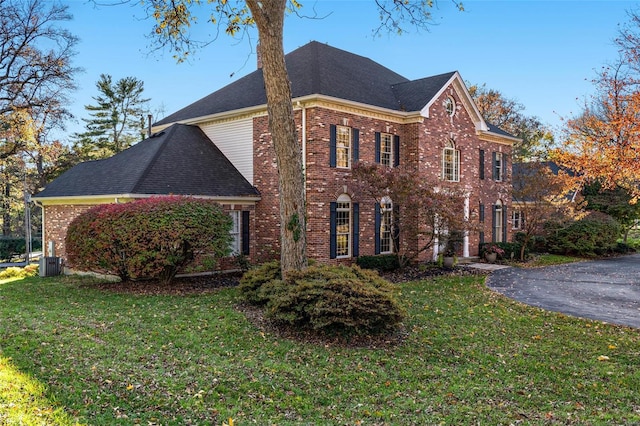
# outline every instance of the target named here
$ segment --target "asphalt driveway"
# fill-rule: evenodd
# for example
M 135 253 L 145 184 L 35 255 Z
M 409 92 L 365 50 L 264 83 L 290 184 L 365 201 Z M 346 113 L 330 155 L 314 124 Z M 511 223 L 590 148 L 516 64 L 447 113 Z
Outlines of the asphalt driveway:
M 636 254 L 608 259 L 582 262 L 539 268 L 509 268 L 497 270 L 491 273 L 487 279 L 487 286 L 493 290 L 501 293 L 508 297 L 529 305 L 574 316 L 640 328 L 640 254 Z

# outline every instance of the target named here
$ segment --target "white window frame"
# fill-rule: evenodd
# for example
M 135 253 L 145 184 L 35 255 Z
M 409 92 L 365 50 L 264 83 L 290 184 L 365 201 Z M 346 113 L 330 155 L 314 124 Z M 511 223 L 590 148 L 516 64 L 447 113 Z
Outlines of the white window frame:
M 393 242 L 393 204 L 391 198 L 384 196 L 380 203 L 380 228 L 379 232 L 380 240 L 380 254 L 388 254 L 393 253 L 394 249 Z
M 351 257 L 352 229 L 352 206 L 351 199 L 347 194 L 343 194 L 338 197 L 336 204 L 336 258 L 347 258 Z
M 516 209 L 512 210 L 512 229 L 516 230 L 520 230 L 523 229 L 523 212 L 520 210 Z
M 495 242 L 503 242 L 503 214 L 504 214 L 502 201 L 498 200 L 495 205 L 495 219 L 494 230 Z
M 241 229 L 241 211 L 233 210 L 228 212 L 231 217 L 233 225 L 230 231 L 230 234 L 232 238 L 230 245 L 231 251 L 231 255 L 237 255 L 241 253 L 242 246 Z
M 460 168 L 460 151 L 456 149 L 453 141 L 449 140 L 445 146 L 442 151 L 442 175 L 444 180 L 452 182 L 459 182 L 460 178 L 459 174 Z
M 456 106 L 455 100 L 450 96 L 445 99 L 445 100 L 443 104 L 445 110 L 448 116 L 452 116 L 451 117 L 455 114 Z
M 388 167 L 392 167 L 394 163 L 393 135 L 388 133 L 380 133 L 380 164 Z
M 503 163 L 503 156 L 501 152 L 496 152 L 495 155 L 495 160 L 494 165 L 496 181 L 501 181 L 503 180 L 503 176 L 502 170 L 503 166 L 502 161 Z
M 351 159 L 352 129 L 346 126 L 336 125 L 336 168 L 351 168 Z

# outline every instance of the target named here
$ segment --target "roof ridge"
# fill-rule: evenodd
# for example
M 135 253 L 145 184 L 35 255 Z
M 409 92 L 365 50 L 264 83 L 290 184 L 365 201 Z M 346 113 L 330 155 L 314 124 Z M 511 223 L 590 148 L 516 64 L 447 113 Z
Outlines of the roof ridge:
M 143 171 L 139 174 L 138 178 L 132 188 L 132 192 L 135 193 L 138 188 L 153 167 L 152 167 L 155 163 L 162 152 L 162 149 L 171 138 L 170 137 L 176 130 L 178 126 L 185 126 L 181 124 L 176 123 L 156 134 L 152 134 L 152 135 L 146 139 L 148 140 L 155 137 L 156 138 L 161 137 L 160 143 L 157 146 L 152 158 L 148 161 L 146 166 Z

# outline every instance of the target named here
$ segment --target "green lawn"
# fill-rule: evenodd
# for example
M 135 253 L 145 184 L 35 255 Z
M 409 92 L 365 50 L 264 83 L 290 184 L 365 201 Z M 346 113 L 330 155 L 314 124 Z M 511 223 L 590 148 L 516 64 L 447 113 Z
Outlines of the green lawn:
M 239 299 L 235 287 L 197 296 L 140 296 L 106 293 L 90 288 L 90 278 L 35 278 L 0 284 L 0 423 L 20 425 L 64 425 L 77 423 L 93 425 L 217 425 L 222 423 L 269 425 L 320 424 L 324 425 L 523 424 L 631 424 L 640 422 L 640 330 L 576 319 L 527 307 L 493 294 L 483 286 L 483 277 L 459 277 L 407 283 L 399 286 L 400 297 L 409 311 L 405 340 L 400 346 L 377 348 L 348 348 L 298 343 L 278 338 L 254 327 L 235 307 Z M 20 392 L 12 391 L 6 380 L 22 386 Z

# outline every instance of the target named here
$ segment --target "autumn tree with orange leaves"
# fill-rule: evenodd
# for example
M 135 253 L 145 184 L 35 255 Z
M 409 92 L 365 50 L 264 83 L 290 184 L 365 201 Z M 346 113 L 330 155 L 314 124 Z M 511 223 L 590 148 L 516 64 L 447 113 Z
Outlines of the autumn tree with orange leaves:
M 632 12 L 630 16 L 632 21 L 621 29 L 620 36 L 616 41 L 621 50 L 621 56 L 617 63 L 602 70 L 595 81 L 596 93 L 591 104 L 586 106 L 581 115 L 567 122 L 566 140 L 563 146 L 552 153 L 553 160 L 574 171 L 575 175 L 574 183 L 580 187 L 598 181 L 605 190 L 621 188 L 627 191 L 631 196 L 631 203 L 636 203 L 640 198 L 640 30 L 640 18 L 637 12 Z

